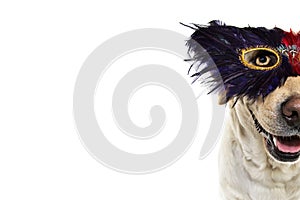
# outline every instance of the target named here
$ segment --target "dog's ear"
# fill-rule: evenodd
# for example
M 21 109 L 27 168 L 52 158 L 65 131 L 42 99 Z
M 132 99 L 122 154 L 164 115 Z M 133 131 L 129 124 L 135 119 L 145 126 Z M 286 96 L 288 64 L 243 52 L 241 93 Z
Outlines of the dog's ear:
M 220 92 L 219 91 L 218 99 L 218 103 L 221 105 L 228 103 L 227 102 L 226 98 L 226 94 L 225 90 Z
M 260 96 L 264 97 L 284 83 L 287 77 L 293 74 L 292 69 L 286 58 L 281 56 L 277 48 L 283 44 L 281 42 L 285 32 L 279 28 L 269 29 L 262 27 L 254 28 L 250 27 L 240 28 L 232 26 L 228 26 L 219 21 L 212 21 L 206 26 L 195 24 L 189 27 L 195 30 L 191 37 L 187 42 L 188 50 L 190 56 L 189 60 L 193 62 L 191 67 L 195 73 L 190 76 L 194 78 L 194 82 L 199 80 L 209 88 L 210 92 L 217 92 L 219 95 L 219 102 L 223 104 L 234 98 L 237 100 L 241 97 L 246 96 L 250 99 L 256 99 Z M 256 53 L 262 51 L 265 53 L 269 53 L 277 59 L 273 67 L 255 66 L 252 63 L 258 58 Z M 252 49 L 258 52 L 253 53 Z

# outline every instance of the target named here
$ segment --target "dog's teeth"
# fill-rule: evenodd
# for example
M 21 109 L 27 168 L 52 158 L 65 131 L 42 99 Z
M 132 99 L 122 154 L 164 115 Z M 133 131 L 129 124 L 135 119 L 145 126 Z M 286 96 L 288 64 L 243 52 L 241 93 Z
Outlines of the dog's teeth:
M 277 147 L 277 141 L 276 137 L 273 136 L 273 142 L 276 147 Z

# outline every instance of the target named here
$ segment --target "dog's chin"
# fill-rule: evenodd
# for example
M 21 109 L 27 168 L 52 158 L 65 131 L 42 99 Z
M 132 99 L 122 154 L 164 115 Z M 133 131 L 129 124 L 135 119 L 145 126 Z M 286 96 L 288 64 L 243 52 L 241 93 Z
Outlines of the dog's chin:
M 300 157 L 300 133 L 296 135 L 286 136 L 280 136 L 267 132 L 259 122 L 252 111 L 250 110 L 251 114 L 257 130 L 263 137 L 265 148 L 269 156 L 273 158 L 275 161 L 283 163 L 294 163 L 298 161 Z

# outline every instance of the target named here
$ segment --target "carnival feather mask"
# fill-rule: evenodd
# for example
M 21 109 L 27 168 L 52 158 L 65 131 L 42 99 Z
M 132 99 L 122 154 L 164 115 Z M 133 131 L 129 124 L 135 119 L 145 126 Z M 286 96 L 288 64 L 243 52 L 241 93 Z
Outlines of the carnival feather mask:
M 235 102 L 240 98 L 246 96 L 250 100 L 255 100 L 259 97 L 263 98 L 280 86 L 283 85 L 288 77 L 300 75 L 300 33 L 295 33 L 291 30 L 286 32 L 278 28 L 269 29 L 262 27 L 250 27 L 240 28 L 232 26 L 228 26 L 219 21 L 212 21 L 206 26 L 195 24 L 191 26 L 185 25 L 195 30 L 190 39 L 187 41 L 188 51 L 191 58 L 187 60 L 192 61 L 191 69 L 193 68 L 195 72 L 191 76 L 209 86 L 211 92 L 216 91 L 223 94 L 224 98 L 222 102 L 225 103 L 231 99 L 236 98 Z

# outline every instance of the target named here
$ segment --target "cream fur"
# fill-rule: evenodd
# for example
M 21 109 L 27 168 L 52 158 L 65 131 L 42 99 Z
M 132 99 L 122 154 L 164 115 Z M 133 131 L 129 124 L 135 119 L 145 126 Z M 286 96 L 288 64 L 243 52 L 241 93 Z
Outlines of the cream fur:
M 284 85 L 268 95 L 264 102 L 260 99 L 254 102 L 248 102 L 246 98 L 239 100 L 235 107 L 230 109 L 229 118 L 227 122 L 223 136 L 219 157 L 219 165 L 220 183 L 223 199 L 232 200 L 300 200 L 300 162 L 290 163 L 281 163 L 271 157 L 266 150 L 262 135 L 256 131 L 249 109 L 253 111 L 258 120 L 264 128 L 272 133 L 279 133 L 285 130 L 285 126 L 278 118 L 280 106 L 288 97 L 295 95 L 300 95 L 300 77 L 289 78 Z M 233 102 L 229 102 L 228 107 L 231 107 Z

